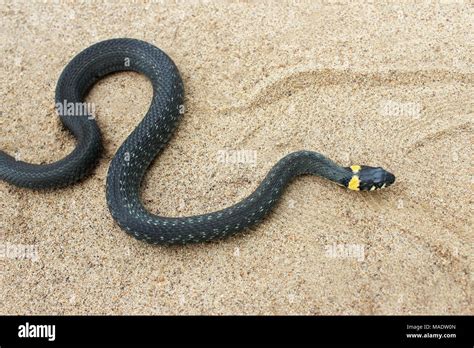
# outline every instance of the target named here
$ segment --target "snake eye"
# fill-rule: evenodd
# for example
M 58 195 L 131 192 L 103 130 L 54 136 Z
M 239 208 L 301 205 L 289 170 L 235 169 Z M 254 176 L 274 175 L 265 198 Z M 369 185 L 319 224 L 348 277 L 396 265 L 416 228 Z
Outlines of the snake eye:
M 392 173 L 388 172 L 386 172 L 386 176 L 385 180 L 386 186 L 392 185 L 395 181 L 395 177 Z

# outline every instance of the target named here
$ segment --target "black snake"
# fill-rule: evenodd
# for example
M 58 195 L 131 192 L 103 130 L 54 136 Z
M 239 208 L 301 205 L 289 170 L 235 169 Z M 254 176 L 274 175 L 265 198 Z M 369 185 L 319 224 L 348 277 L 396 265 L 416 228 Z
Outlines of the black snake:
M 123 229 L 138 239 L 157 244 L 179 244 L 207 241 L 228 236 L 256 224 L 270 211 L 291 179 L 302 174 L 318 175 L 353 190 L 372 190 L 388 186 L 395 181 L 394 175 L 379 167 L 358 166 L 342 167 L 317 152 L 300 151 L 289 154 L 276 163 L 253 193 L 241 201 L 223 210 L 201 215 L 174 218 L 155 215 L 145 209 L 140 198 L 140 184 L 149 164 L 166 145 L 178 123 L 182 114 L 184 87 L 178 70 L 173 61 L 161 50 L 146 42 L 126 38 L 106 40 L 93 45 L 79 53 L 65 68 L 60 77 L 56 89 L 56 104 L 83 103 L 85 96 L 96 81 L 108 74 L 120 71 L 134 71 L 146 75 L 153 85 L 153 100 L 144 118 L 119 148 L 110 165 L 107 177 L 107 203 L 112 216 Z M 77 181 L 86 175 L 96 163 L 102 149 L 100 132 L 95 119 L 86 113 L 69 112 L 65 109 L 58 111 L 61 121 L 73 134 L 77 140 L 77 146 L 68 156 L 54 163 L 43 165 L 31 164 L 20 161 L 0 150 L 0 178 L 17 186 L 35 189 L 43 189 L 65 186 Z

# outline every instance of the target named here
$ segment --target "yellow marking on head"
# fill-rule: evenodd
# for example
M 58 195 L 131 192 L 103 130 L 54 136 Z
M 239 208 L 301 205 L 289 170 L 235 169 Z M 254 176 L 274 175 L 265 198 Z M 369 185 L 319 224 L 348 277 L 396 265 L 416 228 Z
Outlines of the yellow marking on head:
M 359 187 L 360 181 L 358 176 L 356 175 L 354 175 L 351 179 L 348 185 L 348 187 L 350 190 L 359 191 Z
M 350 167 L 353 173 L 358 173 L 360 171 L 361 167 L 360 165 L 354 165 L 350 166 Z

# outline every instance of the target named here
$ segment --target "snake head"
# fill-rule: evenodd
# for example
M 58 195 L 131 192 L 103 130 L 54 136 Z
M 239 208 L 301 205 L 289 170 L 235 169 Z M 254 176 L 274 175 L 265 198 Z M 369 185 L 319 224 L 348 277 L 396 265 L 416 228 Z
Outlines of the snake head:
M 387 171 L 380 167 L 375 167 L 354 165 L 346 169 L 352 172 L 352 177 L 348 181 L 346 186 L 352 190 L 359 191 L 372 191 L 377 189 L 381 189 L 389 186 L 395 182 L 395 176 L 391 173 Z

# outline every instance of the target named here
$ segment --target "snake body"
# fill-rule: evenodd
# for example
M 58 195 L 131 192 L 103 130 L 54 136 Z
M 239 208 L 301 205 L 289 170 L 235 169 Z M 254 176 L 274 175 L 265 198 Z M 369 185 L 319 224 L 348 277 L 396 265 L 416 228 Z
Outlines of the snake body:
M 153 214 L 146 210 L 140 198 L 140 185 L 144 175 L 151 162 L 166 145 L 182 116 L 184 92 L 183 83 L 176 65 L 164 52 L 149 43 L 134 39 L 109 39 L 95 44 L 82 51 L 66 66 L 59 79 L 56 90 L 56 103 L 83 103 L 85 96 L 96 81 L 109 74 L 120 71 L 134 71 L 146 75 L 153 86 L 153 99 L 145 116 L 120 147 L 112 160 L 108 171 L 106 193 L 108 208 L 118 225 L 137 239 L 156 244 L 181 244 L 207 241 L 228 236 L 252 226 L 265 217 L 276 203 L 288 182 L 298 175 L 307 174 L 317 175 L 354 190 L 370 190 L 386 187 L 395 181 L 394 175 L 380 168 L 362 166 L 342 167 L 319 153 L 311 151 L 297 151 L 286 156 L 276 163 L 253 193 L 241 201 L 225 209 L 207 214 L 185 217 L 166 217 Z M 77 140 L 76 148 L 66 157 L 54 163 L 43 165 L 32 164 L 19 161 L 0 150 L 0 178 L 14 185 L 35 189 L 55 188 L 71 184 L 86 176 L 95 165 L 102 150 L 100 131 L 94 118 L 87 114 L 77 114 L 58 110 L 59 117 L 66 128 L 70 130 Z

